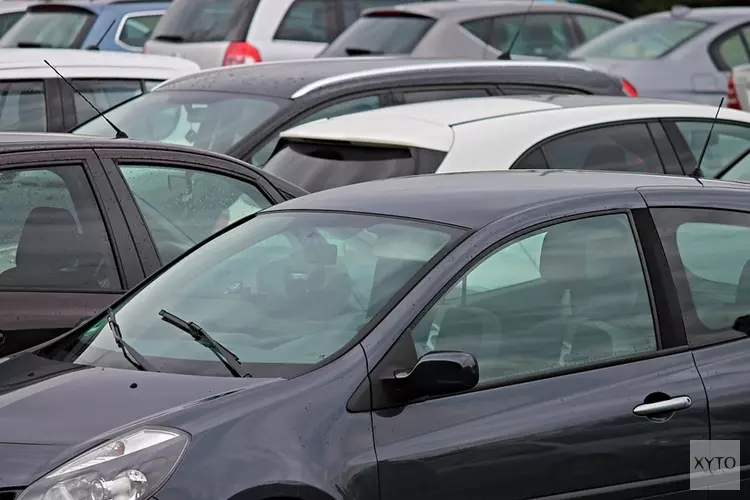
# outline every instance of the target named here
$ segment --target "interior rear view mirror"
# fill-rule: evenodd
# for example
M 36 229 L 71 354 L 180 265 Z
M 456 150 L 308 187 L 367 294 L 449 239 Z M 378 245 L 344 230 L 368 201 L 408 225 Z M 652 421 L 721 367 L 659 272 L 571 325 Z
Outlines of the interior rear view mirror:
M 168 175 L 168 186 L 170 191 L 181 194 L 188 194 L 190 191 L 190 184 L 186 177 L 181 175 Z
M 478 364 L 474 356 L 468 353 L 459 351 L 433 351 L 422 356 L 410 372 L 396 372 L 394 376 L 397 388 L 407 393 L 410 398 L 426 396 L 435 396 L 459 393 L 473 388 L 479 383 L 479 369 Z

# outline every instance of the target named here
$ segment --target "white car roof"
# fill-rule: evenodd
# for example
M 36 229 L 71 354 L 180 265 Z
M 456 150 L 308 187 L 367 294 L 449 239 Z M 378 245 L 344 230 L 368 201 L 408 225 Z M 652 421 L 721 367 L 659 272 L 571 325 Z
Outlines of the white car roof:
M 57 76 L 43 61 L 47 60 L 67 78 L 131 78 L 164 80 L 198 71 L 200 66 L 189 60 L 174 57 L 111 51 L 98 51 L 67 49 L 49 49 L 19 48 L 19 49 L 0 49 L 0 80 L 11 80 L 37 78 L 52 78 Z

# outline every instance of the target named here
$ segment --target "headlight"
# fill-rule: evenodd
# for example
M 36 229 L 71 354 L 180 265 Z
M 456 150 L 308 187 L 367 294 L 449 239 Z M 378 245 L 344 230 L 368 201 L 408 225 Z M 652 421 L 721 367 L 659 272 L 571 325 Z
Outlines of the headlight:
M 144 499 L 155 492 L 169 476 L 183 455 L 189 441 L 188 434 L 175 429 L 146 428 L 125 435 L 107 442 L 83 454 L 59 467 L 24 490 L 17 500 L 133 500 Z

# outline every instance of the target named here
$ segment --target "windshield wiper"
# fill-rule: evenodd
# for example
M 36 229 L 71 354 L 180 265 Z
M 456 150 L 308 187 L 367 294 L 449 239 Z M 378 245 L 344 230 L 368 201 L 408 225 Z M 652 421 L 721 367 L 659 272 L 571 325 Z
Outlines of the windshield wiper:
M 383 51 L 379 51 L 370 49 L 353 47 L 348 47 L 344 49 L 348 56 L 369 55 L 383 55 L 384 53 Z
M 154 36 L 153 40 L 172 42 L 177 43 L 181 43 L 185 42 L 185 38 L 183 36 L 179 35 L 168 35 L 164 34 L 166 35 L 160 35 Z
M 19 48 L 52 48 L 52 45 L 47 43 L 43 43 L 30 41 L 20 41 L 22 42 L 18 42 L 16 46 Z
M 113 310 L 111 308 L 107 310 L 107 321 L 113 335 L 117 347 L 120 348 L 126 360 L 141 371 L 147 371 L 158 372 L 158 370 L 152 365 L 136 350 L 126 342 L 122 338 L 120 327 L 115 318 Z
M 238 357 L 233 353 L 211 337 L 206 331 L 194 322 L 188 322 L 162 309 L 159 314 L 163 320 L 191 335 L 192 338 L 211 351 L 227 368 L 235 377 L 251 377 L 251 374 L 244 369 Z

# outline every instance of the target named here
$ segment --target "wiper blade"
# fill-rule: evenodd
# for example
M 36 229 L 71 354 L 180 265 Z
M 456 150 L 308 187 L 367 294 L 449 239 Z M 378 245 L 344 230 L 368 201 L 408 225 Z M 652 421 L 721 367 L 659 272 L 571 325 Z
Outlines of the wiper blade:
M 22 41 L 17 43 L 17 47 L 20 48 L 52 48 L 51 44 L 37 42 L 29 41 Z
M 191 335 L 192 338 L 211 351 L 227 368 L 234 376 L 244 378 L 251 377 L 251 374 L 244 369 L 238 357 L 233 353 L 211 337 L 204 329 L 194 322 L 188 322 L 162 309 L 159 314 L 163 320 Z
M 344 49 L 348 56 L 367 55 L 383 55 L 384 53 L 383 51 L 371 50 L 371 49 L 351 47 L 348 47 Z
M 136 350 L 126 342 L 123 340 L 120 328 L 115 318 L 113 310 L 111 308 L 107 310 L 107 318 L 108 324 L 112 332 L 116 344 L 121 350 L 125 359 L 139 370 L 144 371 L 158 372 L 159 371 Z
M 186 40 L 183 36 L 177 35 L 158 35 L 153 38 L 155 40 L 161 41 L 165 41 L 177 43 L 182 43 Z

